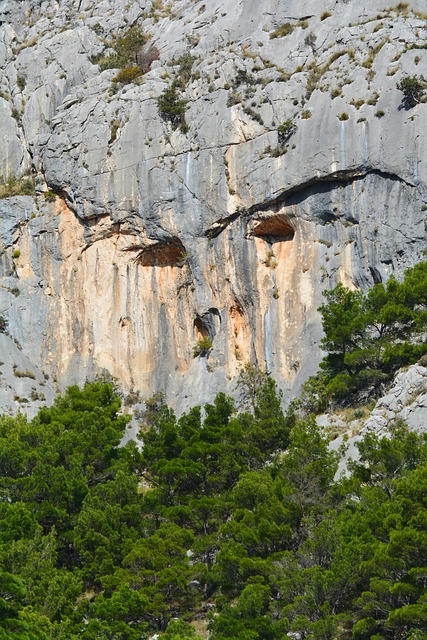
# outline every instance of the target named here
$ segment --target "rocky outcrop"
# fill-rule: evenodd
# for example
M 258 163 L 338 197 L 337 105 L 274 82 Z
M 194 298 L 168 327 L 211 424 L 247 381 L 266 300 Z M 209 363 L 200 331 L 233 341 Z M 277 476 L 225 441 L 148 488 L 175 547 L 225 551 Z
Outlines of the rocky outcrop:
M 386 433 L 389 426 L 400 420 L 406 423 L 410 429 L 422 433 L 427 431 L 427 368 L 419 365 L 414 365 L 396 376 L 394 383 L 389 392 L 378 401 L 368 420 L 364 423 L 362 434 L 369 431 L 374 431 L 380 435 Z
M 386 395 L 379 399 L 367 419 L 357 418 L 357 410 L 353 412 L 351 419 L 346 422 L 341 417 L 328 414 L 319 416 L 318 425 L 340 434 L 331 441 L 331 449 L 338 452 L 342 452 L 343 444 L 345 452 L 341 457 L 337 477 L 341 476 L 346 471 L 348 459 L 357 459 L 359 455 L 357 445 L 367 433 L 372 432 L 380 437 L 389 435 L 393 427 L 403 423 L 409 430 L 421 433 L 427 433 L 427 367 L 420 365 L 412 365 L 406 369 L 399 371 Z
M 34 366 L 47 372 L 61 386 L 109 371 L 127 389 L 139 390 L 144 395 L 161 390 L 178 409 L 211 398 L 217 390 L 228 388 L 241 365 L 250 360 L 266 367 L 291 394 L 315 370 L 321 356 L 319 307 L 323 290 L 341 281 L 350 286 L 366 287 L 419 261 L 425 247 L 427 188 L 425 153 L 427 104 L 406 110 L 395 84 L 406 75 L 419 74 L 426 65 L 425 22 L 422 0 L 392 8 L 373 0 L 368 8 L 352 2 L 306 2 L 269 0 L 194 2 L 121 2 L 6 0 L 0 9 L 1 117 L 4 142 L 0 148 L 0 173 L 5 177 L 29 173 L 35 177 L 36 194 L 0 200 L 1 262 L 0 314 L 8 320 L 8 331 Z M 127 28 L 135 25 L 148 35 L 160 54 L 146 74 L 128 85 L 113 82 L 118 70 L 101 70 L 95 62 Z M 186 133 L 160 117 L 156 100 L 175 78 L 180 84 L 180 99 L 185 100 Z M 193 359 L 194 341 L 208 335 L 213 345 L 207 354 Z M 183 55 L 195 57 L 185 79 L 178 58 Z

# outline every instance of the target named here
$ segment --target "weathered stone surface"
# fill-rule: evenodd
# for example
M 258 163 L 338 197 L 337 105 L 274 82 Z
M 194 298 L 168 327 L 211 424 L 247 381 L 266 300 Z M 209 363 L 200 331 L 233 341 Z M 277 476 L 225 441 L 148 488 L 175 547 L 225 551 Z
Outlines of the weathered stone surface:
M 33 169 L 39 194 L 53 189 L 58 197 L 51 203 L 42 196 L 1 201 L 2 236 L 0 308 L 30 361 L 56 378 L 61 386 L 108 371 L 128 389 L 139 389 L 145 396 L 160 389 L 178 409 L 211 398 L 217 390 L 233 387 L 232 378 L 248 359 L 266 367 L 290 394 L 318 367 L 321 332 L 318 310 L 324 290 L 341 280 L 348 286 L 366 287 L 419 261 L 426 241 L 427 164 L 426 159 L 427 104 L 404 110 L 396 83 L 405 75 L 420 74 L 426 66 L 424 1 L 411 1 L 409 10 L 386 9 L 382 1 L 331 3 L 293 0 L 214 0 L 206 4 L 184 0 L 162 5 L 145 2 L 49 2 L 6 0 L 0 9 L 1 117 L 4 144 L 0 145 L 0 170 L 5 177 Z M 148 33 L 161 54 L 148 73 L 134 84 L 111 85 L 118 70 L 102 71 L 92 61 L 122 31 L 135 23 Z M 187 52 L 195 57 L 191 77 L 181 97 L 186 100 L 186 135 L 158 116 L 157 98 L 180 72 L 171 60 Z M 191 357 L 195 340 L 208 334 L 214 343 L 207 357 Z M 285 141 L 278 134 L 278 127 L 290 118 L 298 127 Z M 295 27 L 289 36 L 270 39 L 270 34 L 286 21 Z M 19 298 L 10 294 L 12 288 L 20 289 Z M 327 9 L 334 15 L 321 19 Z
M 56 394 L 57 390 L 45 373 L 37 369 L 24 353 L 22 348 L 17 341 L 15 343 L 8 335 L 0 334 L 0 405 L 3 413 L 13 415 L 19 410 L 26 413 L 31 419 L 36 414 L 40 407 L 46 404 L 51 404 Z
M 396 377 L 393 385 L 386 396 L 382 397 L 377 403 L 369 418 L 365 423 L 361 433 L 372 430 L 382 435 L 389 425 L 400 419 L 407 423 L 409 428 L 418 432 L 427 432 L 427 367 L 415 365 L 399 373 Z

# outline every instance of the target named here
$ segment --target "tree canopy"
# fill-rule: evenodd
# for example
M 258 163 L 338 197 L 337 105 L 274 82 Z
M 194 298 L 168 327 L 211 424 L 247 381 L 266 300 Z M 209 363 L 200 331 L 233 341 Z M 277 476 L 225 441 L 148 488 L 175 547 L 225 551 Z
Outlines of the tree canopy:
M 149 419 L 142 433 L 142 452 L 132 443 L 119 447 L 128 420 L 120 412 L 120 402 L 111 385 L 95 381 L 81 390 L 73 386 L 50 408 L 44 408 L 30 423 L 22 416 L 0 417 L 0 638 L 36 639 L 139 640 L 158 634 L 160 640 L 197 639 L 209 629 L 211 640 L 278 640 L 293 632 L 310 639 L 425 639 L 427 542 L 426 530 L 427 441 L 399 425 L 388 440 L 369 435 L 359 443 L 361 460 L 353 465 L 350 478 L 334 482 L 337 460 L 312 417 L 300 418 L 290 412 L 283 414 L 276 385 L 268 375 L 249 377 L 249 411 L 237 412 L 233 400 L 222 393 L 203 407 L 194 407 L 178 419 L 159 397 L 150 407 Z
M 318 394 L 344 402 L 378 396 L 400 367 L 417 362 L 421 356 L 427 352 L 427 345 L 424 334 L 427 326 L 427 262 L 422 262 L 407 270 L 402 283 L 391 277 L 386 284 L 376 284 L 366 293 L 345 288 L 341 283 L 325 294 L 325 301 L 320 308 L 324 333 L 322 344 L 327 354 L 320 364 L 322 373 L 317 376 L 317 388 L 312 380 L 310 384 Z

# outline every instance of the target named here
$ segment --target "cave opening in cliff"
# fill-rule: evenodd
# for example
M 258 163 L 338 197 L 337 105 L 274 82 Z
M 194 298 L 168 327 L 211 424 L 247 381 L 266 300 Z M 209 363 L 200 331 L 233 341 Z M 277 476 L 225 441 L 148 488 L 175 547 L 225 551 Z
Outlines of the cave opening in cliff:
M 286 216 L 280 215 L 271 217 L 254 220 L 253 231 L 253 236 L 262 238 L 271 244 L 275 242 L 292 241 L 296 232 Z
M 219 310 L 215 308 L 211 308 L 203 314 L 196 317 L 193 324 L 194 332 L 194 337 L 196 341 L 207 337 L 213 340 L 220 329 L 221 321 Z
M 138 264 L 142 266 L 155 267 L 183 267 L 186 262 L 186 252 L 183 244 L 178 239 L 174 239 L 170 241 L 160 241 L 142 249 L 138 255 L 137 260 Z
M 194 329 L 194 337 L 196 341 L 202 340 L 203 338 L 210 337 L 209 334 L 207 327 L 204 324 L 201 318 L 197 317 L 194 321 L 193 325 Z

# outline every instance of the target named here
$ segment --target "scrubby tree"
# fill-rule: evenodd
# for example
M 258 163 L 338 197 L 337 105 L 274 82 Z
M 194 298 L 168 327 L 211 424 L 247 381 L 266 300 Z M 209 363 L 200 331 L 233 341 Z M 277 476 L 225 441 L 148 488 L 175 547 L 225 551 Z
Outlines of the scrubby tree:
M 268 378 L 268 373 L 263 368 L 259 367 L 249 361 L 240 369 L 236 383 L 236 389 L 239 393 L 240 407 L 246 409 L 250 409 L 253 411 L 256 404 L 257 394 Z
M 421 338 L 427 324 L 427 262 L 422 262 L 405 272 L 404 280 L 400 283 L 392 276 L 386 285 L 376 284 L 366 293 L 347 289 L 340 283 L 330 291 L 325 293 L 325 302 L 320 308 L 324 333 L 322 344 L 327 354 L 319 366 L 326 375 L 323 379 L 327 396 L 343 401 L 347 401 L 356 394 L 366 398 L 372 393 L 376 395 L 399 367 L 416 362 L 427 350 L 427 343 Z
M 163 120 L 170 122 L 174 129 L 180 129 L 182 133 L 186 133 L 188 130 L 188 126 L 185 119 L 185 111 L 186 101 L 180 98 L 179 89 L 179 82 L 175 79 L 168 88 L 166 88 L 158 98 L 157 102 L 159 113 Z
M 414 75 L 415 76 L 406 76 L 396 85 L 399 90 L 403 92 L 403 103 L 406 108 L 412 108 L 419 104 L 424 96 L 425 92 L 425 83 L 418 76 Z

